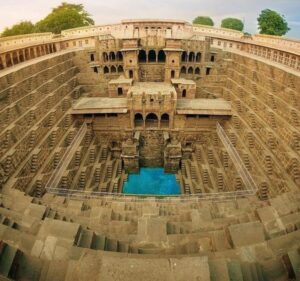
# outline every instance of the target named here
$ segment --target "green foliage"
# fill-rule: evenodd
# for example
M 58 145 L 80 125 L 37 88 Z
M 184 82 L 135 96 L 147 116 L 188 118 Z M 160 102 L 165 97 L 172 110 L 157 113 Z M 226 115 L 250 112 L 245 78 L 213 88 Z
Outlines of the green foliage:
M 221 27 L 235 30 L 242 31 L 244 27 L 244 26 L 243 22 L 239 19 L 235 18 L 226 18 L 222 20 Z
M 8 27 L 6 28 L 5 29 L 1 35 L 1 37 L 12 36 L 16 35 L 27 34 L 35 32 L 34 25 L 29 21 L 21 21 L 20 23 L 16 24 L 9 28 Z
M 193 21 L 193 24 L 199 24 L 203 25 L 214 26 L 214 22 L 213 21 L 210 17 L 204 16 L 200 16 L 196 17 Z
M 59 33 L 63 30 L 73 28 L 90 25 L 94 24 L 93 20 L 90 16 L 84 9 L 83 4 L 70 4 L 63 2 L 61 5 L 53 9 L 51 13 L 45 18 L 40 21 L 36 24 L 36 30 L 39 32 L 48 32 Z
M 257 17 L 260 34 L 264 34 L 281 36 L 287 33 L 290 29 L 285 19 L 285 18 L 275 11 L 268 9 L 264 9 L 266 10 L 262 10 L 258 18 Z
M 57 7 L 52 9 L 52 12 L 43 19 L 38 22 L 34 25 L 29 21 L 23 21 L 15 25 L 10 28 L 5 29 L 1 36 L 10 36 L 14 35 L 27 34 L 35 32 L 52 32 L 58 34 L 63 30 L 73 28 L 95 24 L 93 20 L 90 16 L 84 9 L 83 4 L 71 4 L 64 2 Z

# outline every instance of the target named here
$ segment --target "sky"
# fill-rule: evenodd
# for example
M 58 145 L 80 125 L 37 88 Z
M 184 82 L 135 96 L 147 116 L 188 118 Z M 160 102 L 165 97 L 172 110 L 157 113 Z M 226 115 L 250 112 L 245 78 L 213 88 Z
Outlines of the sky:
M 170 19 L 179 19 L 191 22 L 196 16 L 200 15 L 211 16 L 215 23 L 215 26 L 219 26 L 222 19 L 226 17 L 236 17 L 242 19 L 245 25 L 244 31 L 252 33 L 258 33 L 257 28 L 257 18 L 261 10 L 268 8 L 279 12 L 284 15 L 291 29 L 286 35 L 287 37 L 300 39 L 300 0 L 146 0 L 78 0 L 64 0 L 65 2 L 78 3 L 83 4 L 86 10 L 90 13 L 96 24 L 118 23 L 123 19 L 155 18 Z M 14 24 L 22 20 L 29 20 L 34 23 L 47 15 L 52 10 L 50 9 L 57 6 L 63 1 L 59 0 L 0 0 L 0 33 L 6 27 Z

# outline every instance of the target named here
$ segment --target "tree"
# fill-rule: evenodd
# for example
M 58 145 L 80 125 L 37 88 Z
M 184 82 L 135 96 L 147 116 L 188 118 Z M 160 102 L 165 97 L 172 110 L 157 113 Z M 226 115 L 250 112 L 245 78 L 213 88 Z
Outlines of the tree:
M 264 9 L 266 10 L 262 10 L 258 18 L 257 17 L 260 34 L 264 34 L 281 36 L 287 33 L 290 29 L 285 19 L 285 18 L 275 11 L 268 9 Z
M 235 18 L 226 18 L 222 20 L 221 27 L 235 30 L 242 31 L 244 27 L 244 26 L 243 22 L 239 19 Z
M 59 33 L 63 30 L 73 28 L 90 25 L 93 25 L 94 23 L 93 19 L 90 16 L 84 9 L 83 4 L 71 4 L 64 2 L 61 5 L 51 10 L 53 11 L 43 19 L 36 24 L 36 30 L 39 32 L 48 32 Z
M 16 35 L 27 34 L 35 32 L 34 25 L 29 21 L 21 21 L 20 23 L 16 24 L 9 28 L 7 26 L 1 35 L 1 37 L 12 36 Z
M 214 22 L 213 21 L 210 17 L 204 16 L 200 16 L 196 17 L 193 21 L 193 24 L 199 24 L 203 25 L 214 26 Z

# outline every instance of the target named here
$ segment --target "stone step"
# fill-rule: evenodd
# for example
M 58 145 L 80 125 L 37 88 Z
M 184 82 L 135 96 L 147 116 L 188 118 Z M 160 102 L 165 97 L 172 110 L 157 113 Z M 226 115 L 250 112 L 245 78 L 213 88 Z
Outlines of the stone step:
M 0 262 L 0 274 L 1 274 L 6 277 L 10 277 L 11 274 L 13 274 L 13 265 L 19 253 L 18 249 L 7 244 L 4 244 L 4 245 L 0 247 L 3 247 L 3 250 L 1 251 Z M 2 241 L 1 244 L 3 243 Z

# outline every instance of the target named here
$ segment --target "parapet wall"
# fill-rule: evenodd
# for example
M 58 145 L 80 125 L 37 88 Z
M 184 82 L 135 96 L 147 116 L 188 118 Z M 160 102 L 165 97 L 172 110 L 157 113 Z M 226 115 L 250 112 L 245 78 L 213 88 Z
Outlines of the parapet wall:
M 87 48 L 91 49 L 95 49 L 95 37 L 104 36 L 110 37 L 113 39 L 135 39 L 149 37 L 157 37 L 178 40 L 203 40 L 203 36 L 212 38 L 211 43 L 212 47 L 225 49 L 228 51 L 240 51 L 250 53 L 292 68 L 299 70 L 300 66 L 300 41 L 273 36 L 261 35 L 255 35 L 251 37 L 245 37 L 242 32 L 228 29 L 211 27 L 202 25 L 193 25 L 187 22 L 178 20 L 155 20 L 151 19 L 137 20 L 132 19 L 130 20 L 124 20 L 120 23 L 116 24 L 102 25 L 81 27 L 62 31 L 61 35 L 55 35 L 51 33 L 31 34 L 4 38 L 0 38 L 0 70 L 14 65 L 19 63 L 52 52 L 43 51 L 47 45 L 52 46 L 52 50 L 58 51 L 65 49 Z

